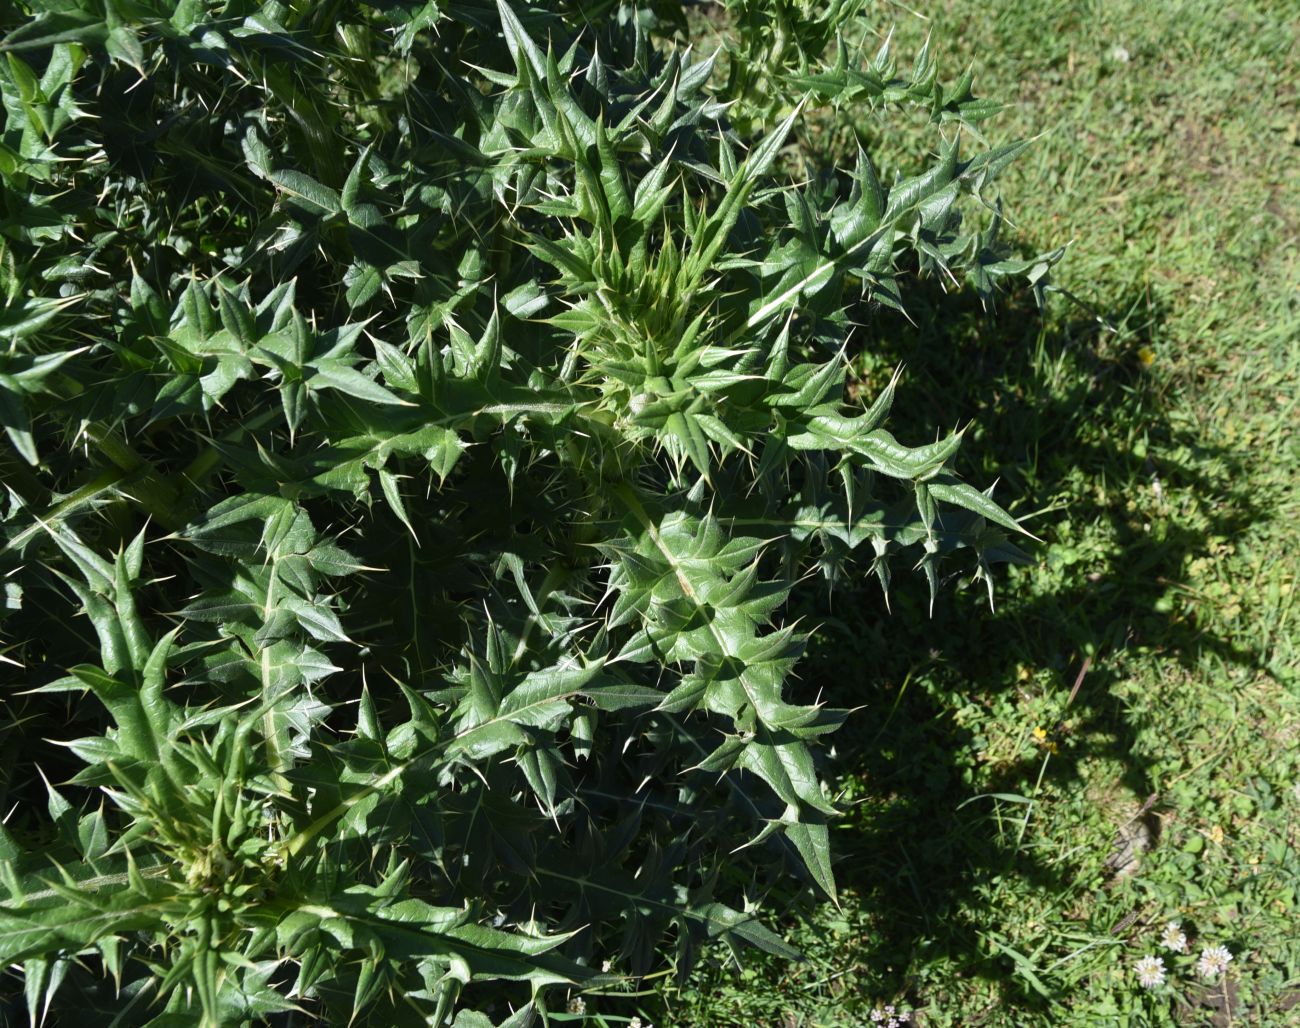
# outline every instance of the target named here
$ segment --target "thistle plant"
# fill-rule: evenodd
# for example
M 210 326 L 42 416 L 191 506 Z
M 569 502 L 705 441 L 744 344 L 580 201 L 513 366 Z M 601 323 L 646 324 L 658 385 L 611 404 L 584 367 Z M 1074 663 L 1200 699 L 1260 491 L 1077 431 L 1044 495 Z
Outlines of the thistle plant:
M 639 974 L 669 959 L 684 973 L 705 942 L 792 952 L 760 916 L 766 886 L 784 879 L 835 897 L 827 824 L 836 808 L 817 768 L 817 743 L 845 719 L 792 674 L 811 627 L 783 615 L 789 594 L 812 571 L 831 581 L 915 565 L 935 593 L 945 564 L 990 581 L 993 563 L 1018 559 L 1016 520 L 953 469 L 963 429 L 910 446 L 886 427 L 899 377 L 862 408 L 846 402 L 847 346 L 877 303 L 903 307 L 909 281 L 936 274 L 989 295 L 1008 277 L 1042 288 L 1057 254 L 1022 262 L 1003 251 L 991 185 L 1021 144 L 964 156 L 955 131 L 918 175 L 883 183 L 865 152 L 851 171 L 799 180 L 797 121 L 815 88 L 762 137 L 747 138 L 708 61 L 656 45 L 633 20 L 590 21 L 474 1 L 403 3 L 33 2 L 2 39 L 0 388 L 6 716 L 0 953 L 21 975 L 30 1018 L 63 1008 L 152 1024 L 258 1024 L 300 1012 L 328 1023 L 488 1025 L 473 990 L 496 989 L 515 1028 L 564 1003 L 562 987 L 615 985 L 601 959 Z
M 893 45 L 892 29 L 885 31 L 867 15 L 871 5 L 865 0 L 722 0 L 724 19 L 735 31 L 723 34 L 720 48 L 726 59 L 726 93 L 736 104 L 732 122 L 749 126 L 765 124 L 804 95 L 831 109 L 850 111 L 854 117 L 906 108 L 924 111 L 931 122 L 973 126 L 999 112 L 1001 103 L 974 94 L 974 69 L 968 67 L 954 82 L 944 78 L 929 39 L 909 62 L 900 61 Z

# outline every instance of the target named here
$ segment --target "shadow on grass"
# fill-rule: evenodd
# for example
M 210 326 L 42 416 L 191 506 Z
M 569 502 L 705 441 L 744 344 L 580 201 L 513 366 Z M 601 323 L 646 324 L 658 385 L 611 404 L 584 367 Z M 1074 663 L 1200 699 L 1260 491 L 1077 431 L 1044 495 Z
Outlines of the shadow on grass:
M 944 1006 L 915 976 L 923 965 L 947 961 L 961 976 L 982 975 L 1019 1009 L 1048 1008 L 1051 982 L 1039 987 L 1032 969 L 999 947 L 999 884 L 1011 876 L 1051 899 L 1105 881 L 1107 853 L 1087 852 L 1048 861 L 1018 841 L 1025 805 L 974 796 L 987 793 L 1029 794 L 1037 778 L 1061 788 L 1079 787 L 1078 765 L 1092 756 L 1119 762 L 1133 816 L 1143 798 L 1158 811 L 1148 767 L 1135 752 L 1135 731 L 1111 687 L 1122 678 L 1121 654 L 1135 647 L 1155 651 L 1189 668 L 1208 651 L 1228 665 L 1257 668 L 1255 656 L 1176 614 L 1169 595 L 1212 536 L 1229 540 L 1267 515 L 1252 500 L 1242 468 L 1166 418 L 1158 377 L 1144 367 L 1139 354 L 1158 331 L 1162 315 L 1141 296 L 1099 321 L 1081 316 L 1050 328 L 1024 300 L 988 319 L 972 298 L 948 296 L 913 318 L 878 317 L 869 330 L 867 378 L 878 380 L 898 361 L 907 365 L 891 427 L 903 441 L 918 441 L 937 426 L 974 418 L 978 426 L 963 452 L 983 465 L 958 469 L 982 485 L 1001 474 L 1000 498 L 1022 500 L 1018 511 L 1057 508 L 1029 524 L 1047 543 L 1031 548 L 1038 567 L 997 575 L 995 614 L 976 592 L 941 594 L 930 619 L 921 579 L 896 573 L 892 616 L 869 586 L 808 612 L 824 626 L 801 674 L 809 684 L 824 685 L 830 705 L 864 707 L 836 738 L 839 776 L 863 797 L 835 837 L 840 882 L 857 895 L 870 930 L 855 945 L 853 960 L 882 991 Z M 1064 722 L 1024 759 L 986 763 L 988 740 L 966 725 L 1011 716 L 1021 700 L 1016 691 L 1033 692 L 1043 729 Z M 1180 525 L 1166 505 L 1175 491 L 1201 497 L 1210 524 Z M 1086 655 L 1095 660 L 1067 710 L 1067 696 Z M 981 1011 L 944 1010 L 967 1024 L 981 1024 Z M 1043 766 L 1044 751 L 1051 744 L 1059 751 Z

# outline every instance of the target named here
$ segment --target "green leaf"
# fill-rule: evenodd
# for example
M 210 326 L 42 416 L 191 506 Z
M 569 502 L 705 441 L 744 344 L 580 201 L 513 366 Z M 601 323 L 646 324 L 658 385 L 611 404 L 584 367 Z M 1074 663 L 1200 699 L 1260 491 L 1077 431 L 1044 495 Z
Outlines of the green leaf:
M 950 476 L 940 476 L 929 483 L 930 494 L 937 500 L 967 509 L 1004 528 L 1023 534 L 1040 542 L 1037 538 L 1027 531 L 988 496 L 968 484 Z
M 790 960 L 800 960 L 799 952 L 766 927 L 754 916 L 741 913 L 720 903 L 709 903 L 692 909 L 691 914 L 707 921 L 710 938 L 724 938 L 735 937 L 768 953 Z
M 328 188 L 306 174 L 290 169 L 270 170 L 268 178 L 292 199 L 296 201 L 305 209 L 313 213 L 328 215 L 339 213 L 343 210 L 341 198 L 335 190 Z
M 604 685 L 585 687 L 582 691 L 599 709 L 610 711 L 644 707 L 648 708 L 657 706 L 664 700 L 665 694 L 660 690 L 632 683 L 613 683 Z
M 226 331 L 230 333 L 241 346 L 246 347 L 252 345 L 256 339 L 256 329 L 252 312 L 238 295 L 232 293 L 219 283 L 217 294 L 221 322 Z
M 378 404 L 388 404 L 398 406 L 412 406 L 411 402 L 402 399 L 374 380 L 348 365 L 336 360 L 320 360 L 308 365 L 313 373 L 305 379 L 308 387 L 313 390 L 334 389 L 356 399 Z
M 503 697 L 497 716 L 507 717 L 519 724 L 530 723 L 529 719 L 536 716 L 536 712 L 547 707 L 554 701 L 568 698 L 578 693 L 601 672 L 601 662 L 583 668 L 553 668 L 529 673 L 520 684 Z
M 786 822 L 781 827 L 785 835 L 794 845 L 817 884 L 832 901 L 837 901 L 837 894 L 831 865 L 829 836 L 826 824 L 802 821 Z
M 350 308 L 362 307 L 378 294 L 384 281 L 383 275 L 379 269 L 369 264 L 355 264 L 348 269 L 344 279 L 347 289 L 345 297 Z
M 87 11 L 54 9 L 39 12 L 30 20 L 17 26 L 0 41 L 0 50 L 9 51 L 32 50 L 44 50 L 61 44 L 76 43 L 91 47 L 102 44 L 107 36 L 108 28 L 103 18 Z
M 394 513 L 411 534 L 413 538 L 419 538 L 411 522 L 401 495 L 398 483 L 398 476 L 385 469 L 381 468 L 378 472 L 383 493 Z
M 327 642 L 350 642 L 336 614 L 323 601 L 311 601 L 286 593 L 280 599 L 280 605 L 292 614 L 297 621 L 312 638 Z
M 358 211 L 360 192 L 366 176 L 370 159 L 373 149 L 373 145 L 368 145 L 362 151 L 358 157 L 345 182 L 339 201 L 341 207 L 355 224 Z
M 507 45 L 517 64 L 521 66 L 525 60 L 537 80 L 545 81 L 547 72 L 545 57 L 530 37 L 507 0 L 497 0 L 497 8 Z
M 0 422 L 4 425 L 6 434 L 14 448 L 29 465 L 39 464 L 39 459 L 31 429 L 31 422 L 24 405 L 22 392 L 18 387 L 18 382 L 9 375 L 0 374 Z
M 128 26 L 120 25 L 110 28 L 105 44 L 106 49 L 112 59 L 128 64 L 143 75 L 144 69 L 145 52 L 138 33 Z

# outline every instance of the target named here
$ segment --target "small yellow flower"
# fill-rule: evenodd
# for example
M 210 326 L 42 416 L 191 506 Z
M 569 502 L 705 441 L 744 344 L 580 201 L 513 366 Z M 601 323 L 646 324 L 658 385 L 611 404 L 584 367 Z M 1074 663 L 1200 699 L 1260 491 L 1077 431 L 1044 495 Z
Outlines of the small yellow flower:
M 1049 732 L 1041 726 L 1037 726 L 1033 729 L 1031 734 L 1036 743 L 1044 748 L 1053 755 L 1059 752 L 1057 742 L 1049 737 Z
M 1155 361 L 1156 355 L 1153 349 L 1147 346 L 1143 346 L 1137 350 L 1137 356 L 1141 364 L 1145 367 L 1150 367 Z
M 1210 840 L 1217 844 L 1221 844 L 1224 840 L 1224 832 L 1221 826 L 1216 824 L 1211 829 L 1209 835 Z

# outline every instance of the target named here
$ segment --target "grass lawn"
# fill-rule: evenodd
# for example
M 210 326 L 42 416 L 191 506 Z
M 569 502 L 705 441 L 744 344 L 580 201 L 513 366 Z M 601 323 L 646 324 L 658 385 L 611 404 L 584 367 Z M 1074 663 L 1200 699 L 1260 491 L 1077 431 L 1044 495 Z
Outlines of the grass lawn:
M 930 32 L 949 79 L 973 60 L 983 94 L 1016 102 L 985 128 L 990 142 L 1044 133 L 1001 187 L 1026 251 L 1073 243 L 1055 278 L 1086 307 L 1057 296 L 1044 315 L 1014 296 L 991 319 L 962 297 L 905 319 L 877 317 L 866 329 L 859 370 L 870 392 L 904 361 L 902 438 L 974 418 L 962 471 L 991 482 L 1044 539 L 1035 564 L 999 574 L 995 614 L 975 588 L 943 593 L 929 619 L 923 580 L 899 573 L 890 616 L 873 586 L 816 613 L 823 627 L 804 681 L 837 704 L 861 706 L 831 755 L 848 813 L 835 831 L 842 905 L 790 916 L 789 933 L 808 958 L 796 966 L 750 958 L 742 970 L 719 963 L 660 993 L 645 1013 L 658 1025 L 865 1025 L 878 1004 L 892 1003 L 925 1025 L 1300 1025 L 1300 615 L 1296 603 L 1300 574 L 1300 174 L 1300 4 L 1012 0 L 996 5 L 954 0 L 922 7 L 926 22 L 901 5 L 877 10 L 906 55 Z M 878 125 L 857 126 L 883 164 L 935 134 L 918 123 L 915 136 L 882 137 Z M 1226 975 L 1205 983 L 1194 968 L 1203 946 L 1225 945 L 1234 957 Z M 1133 966 L 1144 955 L 1163 955 L 1166 982 L 1141 989 Z M 1176 919 L 1189 944 L 1182 956 L 1159 948 L 1163 927 Z

